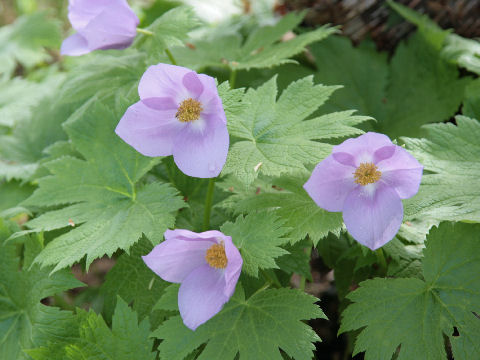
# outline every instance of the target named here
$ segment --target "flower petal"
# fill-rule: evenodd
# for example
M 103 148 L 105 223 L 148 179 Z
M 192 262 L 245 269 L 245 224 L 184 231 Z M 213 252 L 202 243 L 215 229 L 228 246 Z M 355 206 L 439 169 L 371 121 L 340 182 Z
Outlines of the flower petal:
M 202 93 L 204 89 L 204 87 L 198 76 L 196 72 L 192 71 L 190 71 L 190 72 L 184 75 L 182 81 L 183 86 L 184 86 L 195 99 L 198 99 Z
M 423 167 L 413 156 L 400 146 L 395 146 L 395 151 L 392 156 L 385 160 L 379 162 L 377 165 L 382 174 L 381 180 L 392 187 L 394 187 L 401 199 L 406 199 L 412 197 L 418 192 L 423 171 Z
M 344 165 L 338 162 L 330 155 L 317 165 L 308 181 L 304 184 L 304 188 L 317 205 L 325 210 L 337 212 L 342 211 L 345 199 L 352 190 L 359 185 L 355 183 L 353 175 L 355 168 L 351 166 Z
M 343 219 L 349 233 L 360 243 L 374 250 L 382 246 L 393 238 L 398 231 L 402 222 L 403 216 L 403 205 L 398 195 L 395 190 L 383 184 L 373 184 L 365 186 L 361 186 L 350 192 L 345 201 L 343 212 Z
M 368 132 L 356 138 L 348 139 L 341 144 L 333 147 L 333 153 L 342 152 L 347 153 L 355 157 L 355 165 L 358 166 L 362 163 L 367 162 L 374 162 L 374 156 L 375 151 L 385 146 L 393 145 L 390 139 L 386 135 L 372 132 Z
M 141 100 L 129 107 L 121 119 L 115 130 L 118 136 L 142 154 L 148 156 L 165 156 L 173 154 L 173 143 L 176 136 L 183 126 L 175 117 L 175 110 L 162 111 L 158 111 L 146 105 Z
M 189 97 L 188 91 L 184 87 L 182 83 L 184 76 L 193 71 L 184 67 L 167 64 L 159 64 L 150 66 L 143 75 L 140 81 L 138 89 L 139 95 L 142 100 L 147 98 L 162 97 L 170 97 L 174 98 L 177 104 Z
M 190 329 L 195 330 L 200 325 L 204 323 L 218 313 L 229 299 L 225 294 L 225 278 L 222 270 L 212 268 L 208 265 L 204 265 L 193 270 L 183 281 L 180 287 L 178 295 L 178 304 L 181 316 L 185 325 Z
M 80 34 L 87 39 L 88 45 L 91 50 L 102 49 L 123 49 L 131 45 L 136 35 L 136 28 L 139 22 L 137 17 L 129 7 L 117 6 L 113 8 L 106 8 L 102 11 L 83 28 L 78 30 Z
M 235 290 L 238 279 L 240 275 L 243 263 L 243 260 L 237 247 L 233 244 L 231 236 L 224 236 L 223 239 L 225 247 L 225 252 L 228 261 L 227 266 L 225 269 L 225 279 L 226 285 L 224 291 L 224 295 L 228 297 L 228 298 L 232 296 Z
M 88 47 L 88 43 L 84 37 L 77 33 L 70 36 L 63 41 L 61 47 L 60 51 L 61 55 L 77 56 L 86 54 L 92 51 Z
M 165 241 L 158 245 L 147 255 L 141 257 L 148 267 L 164 280 L 170 282 L 179 283 L 183 281 L 189 273 L 200 266 L 207 264 L 205 259 L 206 251 L 214 242 L 198 238 L 189 240 L 185 240 L 174 238 Z
M 175 239 L 175 238 L 183 240 L 195 240 L 200 239 L 207 240 L 218 243 L 223 240 L 227 237 L 221 232 L 216 230 L 211 230 L 199 233 L 194 232 L 189 230 L 181 229 L 175 229 L 173 230 L 166 230 L 164 236 L 166 240 Z
M 209 178 L 218 176 L 224 166 L 227 156 L 229 145 L 229 136 L 227 128 L 225 124 L 204 124 L 202 129 L 195 128 L 196 124 L 191 124 L 177 135 L 173 148 L 174 161 L 182 172 L 189 176 L 201 178 Z M 200 119 L 194 122 L 202 120 Z

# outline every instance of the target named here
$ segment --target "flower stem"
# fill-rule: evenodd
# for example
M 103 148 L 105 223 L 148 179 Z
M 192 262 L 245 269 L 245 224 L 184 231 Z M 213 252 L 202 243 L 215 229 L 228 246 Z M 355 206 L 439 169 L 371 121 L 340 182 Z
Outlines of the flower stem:
M 259 269 L 263 277 L 272 285 L 277 288 L 281 288 L 283 287 L 281 283 L 279 282 L 277 278 L 272 277 L 267 271 L 263 269 Z
M 171 52 L 167 47 L 165 50 L 165 52 L 167 55 L 169 59 L 172 64 L 173 65 L 177 65 L 177 63 Z
M 305 291 L 306 279 L 306 277 L 302 275 L 300 281 L 299 288 L 302 292 Z M 312 250 L 313 245 L 310 239 L 309 238 L 309 242 L 310 246 L 309 247 L 305 249 L 308 257 L 309 261 L 310 262 Z
M 209 180 L 206 198 L 205 202 L 204 217 L 203 227 L 203 231 L 207 231 L 209 229 L 210 225 L 210 217 L 212 205 L 215 183 L 216 178 L 210 178 Z
M 140 28 L 138 28 L 135 30 L 139 33 L 149 36 L 153 36 L 154 34 L 154 33 L 148 30 Z
M 235 84 L 236 80 L 237 71 L 236 69 L 232 69 L 230 73 L 229 84 L 230 84 L 230 88 L 233 89 L 235 88 Z
M 387 272 L 387 264 L 384 253 L 382 248 L 378 248 L 380 249 L 375 250 L 375 254 L 376 254 L 380 272 L 383 275 L 381 276 L 386 276 Z

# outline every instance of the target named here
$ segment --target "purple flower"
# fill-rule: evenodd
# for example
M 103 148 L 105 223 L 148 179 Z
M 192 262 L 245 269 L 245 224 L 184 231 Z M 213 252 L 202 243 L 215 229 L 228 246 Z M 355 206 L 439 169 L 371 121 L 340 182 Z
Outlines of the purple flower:
M 173 154 L 174 160 L 181 171 L 190 176 L 202 178 L 216 177 L 221 171 L 226 160 L 229 144 L 229 136 L 226 124 L 226 118 L 214 79 L 206 75 L 200 74 L 183 67 L 165 64 L 159 64 L 149 67 L 140 80 L 138 89 L 141 100 L 129 107 L 119 123 L 115 131 L 124 141 L 146 156 L 167 156 Z
M 332 153 L 317 165 L 308 181 L 303 186 L 318 206 L 328 211 L 337 212 L 342 210 L 344 222 L 350 234 L 360 243 L 374 250 L 382 246 L 393 238 L 399 229 L 403 218 L 403 207 L 401 199 L 406 199 L 415 195 L 418 191 L 423 170 L 423 166 L 411 155 L 401 147 L 393 144 L 386 135 L 370 132 L 353 139 L 348 139 L 338 146 L 334 146 Z
M 77 32 L 63 41 L 61 48 L 61 54 L 75 56 L 82 55 L 98 49 L 123 49 L 131 45 L 136 35 L 136 28 L 140 21 L 125 0 L 70 0 L 68 10 L 69 10 L 68 17 L 73 27 Z
M 217 231 L 208 231 L 201 233 L 197 233 L 186 230 L 178 229 L 165 231 L 165 241 L 157 246 L 147 255 L 142 257 L 147 266 L 164 280 L 175 283 L 181 283 L 178 295 L 178 304 L 180 313 L 185 325 L 193 330 L 218 313 L 233 294 L 241 271 L 243 261 L 237 248 L 233 245 L 231 237 Z

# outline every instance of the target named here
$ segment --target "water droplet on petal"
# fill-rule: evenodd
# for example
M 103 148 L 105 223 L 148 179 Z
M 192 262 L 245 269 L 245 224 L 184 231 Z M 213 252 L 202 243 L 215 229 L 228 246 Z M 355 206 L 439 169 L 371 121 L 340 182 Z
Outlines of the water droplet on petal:
M 215 171 L 216 167 L 215 164 L 209 163 L 208 170 L 211 172 Z

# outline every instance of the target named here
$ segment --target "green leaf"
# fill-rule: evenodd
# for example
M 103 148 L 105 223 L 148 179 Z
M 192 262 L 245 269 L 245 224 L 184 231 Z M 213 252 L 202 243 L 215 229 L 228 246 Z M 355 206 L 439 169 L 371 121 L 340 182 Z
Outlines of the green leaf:
M 387 2 L 390 7 L 394 9 L 397 13 L 403 17 L 408 21 L 414 24 L 418 27 L 419 31 L 435 48 L 440 49 L 449 31 L 443 30 L 436 22 L 432 20 L 426 15 L 421 14 L 406 6 L 392 0 L 388 0 Z
M 466 39 L 454 34 L 452 34 L 447 37 L 445 46 L 441 54 L 447 59 L 456 62 L 460 66 L 480 76 L 480 42 L 472 39 Z
M 325 113 L 350 109 L 357 109 L 360 114 L 372 116 L 378 120 L 382 120 L 385 116 L 385 89 L 387 84 L 388 72 L 387 54 L 376 51 L 373 43 L 364 41 L 357 47 L 353 47 L 349 38 L 338 36 L 333 36 L 320 43 L 312 45 L 311 50 L 315 58 L 318 69 L 315 73 L 315 80 L 326 85 L 342 84 L 344 87 L 335 92 L 321 110 Z
M 168 11 L 154 21 L 151 25 L 146 28 L 147 31 L 152 33 L 152 35 L 140 33 L 137 37 L 133 46 L 138 47 L 153 57 L 158 59 L 158 54 L 175 46 L 183 46 L 185 41 L 188 37 L 188 33 L 200 24 L 200 21 L 190 6 L 179 6 Z
M 240 250 L 243 260 L 243 269 L 248 275 L 258 277 L 258 269 L 267 269 L 278 268 L 275 258 L 289 253 L 278 245 L 288 243 L 289 239 L 284 237 L 290 229 L 283 226 L 283 221 L 279 221 L 277 216 L 268 212 L 260 212 L 258 213 L 252 213 L 244 217 L 241 215 L 236 219 L 235 223 L 229 222 L 225 223 L 220 229 L 225 235 L 231 236 L 234 244 Z
M 15 78 L 6 82 L 0 82 L 0 125 L 11 127 L 21 122 L 26 121 L 34 115 L 34 108 L 41 102 L 51 97 L 65 77 L 57 74 L 47 78 L 41 82 L 35 82 L 19 78 Z
M 350 294 L 348 298 L 354 302 L 344 312 L 340 332 L 364 328 L 356 340 L 354 354 L 366 351 L 365 359 L 389 359 L 401 344 L 398 360 L 415 359 L 420 353 L 427 360 L 446 359 L 443 335 L 450 338 L 455 359 L 473 359 L 480 352 L 479 319 L 473 312 L 480 310 L 480 283 L 477 278 L 480 271 L 480 254 L 478 250 L 478 241 L 479 225 L 442 223 L 439 228 L 433 228 L 429 234 L 423 260 L 423 274 L 425 281 L 413 278 L 385 279 L 368 280 L 360 284 L 360 288 Z M 459 337 L 453 336 L 454 327 L 459 331 Z
M 465 91 L 464 101 L 462 109 L 464 115 L 476 119 L 480 119 L 480 79 L 476 79 L 470 83 L 467 87 Z
M 159 298 L 163 298 L 163 294 L 169 283 L 162 280 L 146 266 L 141 257 L 148 254 L 152 249 L 151 243 L 147 239 L 143 238 L 131 248 L 130 254 L 124 254 L 120 256 L 115 265 L 107 274 L 105 281 L 101 288 L 100 292 L 104 295 L 104 312 L 107 319 L 111 318 L 118 295 L 128 303 L 133 303 L 133 308 L 137 313 L 141 320 L 150 315 L 150 322 L 152 326 L 157 326 L 163 318 L 163 314 L 158 312 L 152 313 L 152 309 Z
M 0 183 L 0 213 L 5 210 L 15 207 L 21 202 L 30 196 L 33 192 L 35 188 L 27 184 L 22 184 L 16 181 L 9 181 L 11 182 Z
M 428 134 L 426 139 L 420 139 L 404 138 L 407 148 L 418 160 L 423 165 L 426 172 L 423 176 L 421 185 L 418 194 L 404 202 L 406 219 L 429 219 L 438 223 L 443 220 L 459 221 L 464 220 L 480 222 L 480 189 L 478 185 L 478 180 L 480 176 L 480 144 L 478 140 L 480 136 L 480 123 L 476 120 L 461 116 L 456 117 L 457 126 L 450 123 L 429 125 L 424 128 Z
M 460 79 L 458 71 L 455 65 L 448 62 L 440 57 L 440 49 L 436 48 L 417 33 L 398 46 L 391 62 L 389 82 L 386 95 L 387 106 L 387 113 L 385 118 L 378 122 L 379 130 L 393 138 L 401 136 L 420 136 L 420 125 L 447 120 L 456 113 L 462 101 L 464 90 L 470 79 L 466 78 Z
M 272 210 L 291 230 L 288 235 L 292 242 L 297 242 L 308 236 L 316 244 L 330 232 L 338 236 L 343 225 L 342 217 L 340 213 L 327 212 L 316 205 L 303 187 L 310 174 L 305 173 L 279 178 L 261 183 L 257 182 L 252 186 L 246 188 L 240 184 L 231 185 L 230 179 L 225 180 L 223 184 L 231 190 L 234 194 L 221 203 L 221 206 L 236 213 L 246 213 L 252 210 Z
M 257 89 L 249 89 L 242 100 L 247 105 L 243 112 L 228 122 L 229 135 L 242 139 L 231 146 L 222 174 L 233 174 L 247 184 L 251 184 L 259 173 L 269 176 L 277 176 L 283 173 L 290 173 L 300 170 L 306 170 L 305 165 L 317 163 L 331 152 L 331 145 L 317 141 L 363 133 L 352 126 L 369 119 L 367 117 L 353 116 L 351 111 L 330 114 L 306 120 L 312 114 L 323 104 L 337 87 L 332 86 L 314 85 L 311 76 L 292 83 L 283 92 L 277 101 L 277 91 L 276 78 L 272 79 Z
M 70 271 L 61 271 L 49 276 L 50 268 L 40 269 L 38 265 L 30 266 L 30 259 L 43 247 L 40 239 L 36 237 L 27 237 L 25 244 L 25 252 L 22 266 L 14 244 L 4 244 L 6 240 L 12 232 L 13 226 L 0 219 L 0 271 L 2 275 L 0 282 L 0 359 L 28 359 L 21 350 L 43 345 L 64 334 L 64 328 L 69 326 L 72 314 L 54 307 L 45 306 L 40 301 L 46 297 L 54 295 L 62 291 L 84 285 L 73 277 Z
M 238 352 L 241 359 L 254 359 L 260 357 L 265 360 L 282 360 L 279 347 L 290 356 L 298 360 L 312 359 L 314 346 L 312 342 L 320 340 L 314 331 L 301 320 L 326 317 L 315 303 L 317 299 L 300 291 L 289 289 L 267 290 L 256 293 L 246 301 L 243 289 L 239 286 L 230 301 L 220 313 L 193 332 L 185 326 L 179 316 L 173 317 L 161 325 L 152 335 L 160 339 L 164 339 L 159 348 L 161 358 L 172 360 L 179 360 L 183 359 L 202 344 L 207 343 L 198 360 L 234 360 Z
M 52 174 L 39 180 L 39 188 L 24 204 L 45 207 L 72 204 L 59 210 L 50 211 L 29 222 L 28 226 L 37 231 L 47 231 L 66 227 L 73 224 L 75 228 L 50 242 L 35 261 L 43 265 L 56 265 L 54 271 L 70 265 L 86 256 L 87 269 L 93 260 L 106 254 L 110 256 L 118 249 L 128 250 L 144 234 L 155 244 L 161 242 L 165 229 L 174 225 L 174 212 L 184 205 L 183 201 L 176 195 L 176 191 L 166 184 L 154 183 L 140 186 L 139 181 L 159 160 L 144 157 L 122 141 L 113 131 L 119 118 L 103 105 L 95 100 L 88 103 L 74 114 L 65 127 L 76 149 L 84 156 L 85 160 L 66 156 L 45 164 Z
M 20 17 L 11 25 L 3 26 L 0 30 L 0 76 L 9 77 L 15 69 L 17 61 L 28 69 L 44 61 L 48 60 L 52 57 L 45 51 L 44 47 L 57 48 L 60 43 L 60 23 L 47 18 L 46 13 L 38 12 L 33 14 Z
M 36 360 L 49 360 L 53 358 L 51 354 L 55 354 L 55 359 L 81 360 L 88 359 L 108 360 L 113 359 L 117 360 L 148 359 L 154 360 L 157 356 L 152 351 L 153 341 L 148 339 L 150 326 L 147 318 L 138 323 L 137 315 L 119 296 L 112 322 L 112 329 L 109 329 L 102 317 L 92 312 L 77 309 L 78 328 L 75 337 L 66 341 L 53 343 L 49 346 L 31 350 L 27 353 Z
M 91 98 L 95 96 L 105 102 L 114 102 L 127 97 L 131 97 L 133 101 L 138 99 L 138 82 L 145 71 L 147 67 L 146 58 L 145 54 L 131 51 L 126 49 L 121 57 L 116 52 L 113 56 L 110 52 L 102 53 L 95 53 L 88 56 L 88 61 L 82 62 L 73 68 L 61 89 L 61 98 L 63 102 L 72 103 L 79 102 L 83 103 Z
M 192 47 L 176 48 L 172 51 L 178 62 L 184 66 L 195 69 L 207 67 L 227 67 L 237 70 L 259 68 L 267 68 L 292 62 L 289 58 L 303 51 L 306 46 L 314 42 L 319 41 L 336 32 L 335 28 L 323 26 L 315 30 L 298 35 L 287 41 L 281 41 L 282 36 L 296 27 L 302 20 L 305 13 L 296 14 L 292 12 L 285 16 L 272 26 L 259 27 L 248 36 L 244 42 L 238 34 L 222 34 L 211 39 L 192 41 Z

